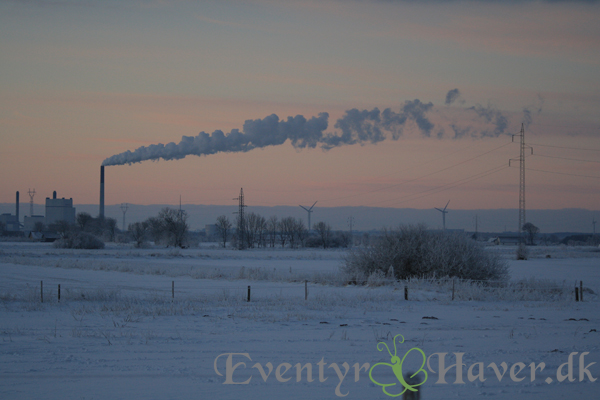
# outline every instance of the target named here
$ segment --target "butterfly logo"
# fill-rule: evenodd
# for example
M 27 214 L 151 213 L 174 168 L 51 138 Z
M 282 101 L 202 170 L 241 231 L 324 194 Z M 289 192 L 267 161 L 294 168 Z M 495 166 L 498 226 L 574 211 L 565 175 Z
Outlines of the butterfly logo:
M 426 354 L 420 349 L 415 347 L 410 349 L 400 360 L 397 354 L 397 343 L 396 339 L 399 337 L 402 339 L 397 341 L 400 344 L 404 343 L 404 337 L 400 334 L 393 337 L 394 353 L 393 355 L 385 342 L 378 342 L 377 347 L 378 351 L 383 351 L 384 347 L 386 348 L 391 358 L 390 363 L 382 362 L 374 364 L 369 371 L 369 377 L 373 383 L 382 387 L 382 391 L 387 395 L 393 397 L 398 397 L 408 390 L 414 392 L 419 391 L 418 386 L 422 385 L 426 381 L 428 376 L 427 371 L 423 369 L 426 361 Z M 407 377 L 409 382 L 407 382 L 402 371 L 402 366 L 407 356 L 414 351 L 418 352 L 422 357 L 422 363 L 420 368 L 413 374 Z M 382 366 L 391 367 L 392 370 L 398 382 L 385 383 L 381 383 L 375 380 L 372 375 L 373 371 L 377 366 Z M 391 393 L 387 390 L 399 384 L 404 388 L 400 393 Z M 423 380 L 414 379 L 420 371 L 425 375 Z

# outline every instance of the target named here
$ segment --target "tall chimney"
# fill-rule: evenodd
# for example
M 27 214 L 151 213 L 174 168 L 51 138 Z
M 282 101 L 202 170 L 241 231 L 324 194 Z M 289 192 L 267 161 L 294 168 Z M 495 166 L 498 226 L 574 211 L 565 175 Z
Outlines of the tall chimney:
M 53 199 L 57 199 L 57 193 L 55 190 L 53 193 Z
M 19 223 L 19 191 L 17 191 L 16 194 L 16 215 L 17 223 Z
M 100 218 L 104 218 L 104 167 L 102 164 L 100 172 L 100 197 L 99 212 L 99 216 Z

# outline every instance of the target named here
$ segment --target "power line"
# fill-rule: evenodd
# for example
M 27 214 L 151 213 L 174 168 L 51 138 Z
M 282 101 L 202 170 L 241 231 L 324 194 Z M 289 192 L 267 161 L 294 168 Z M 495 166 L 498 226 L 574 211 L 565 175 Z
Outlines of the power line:
M 592 160 L 588 160 L 571 158 L 555 156 L 543 155 L 539 154 L 535 154 L 535 156 L 543 157 L 548 158 L 560 159 L 573 161 L 588 162 L 596 163 L 600 163 L 600 161 Z
M 527 168 L 525 169 L 532 171 L 549 173 L 556 174 L 572 176 L 583 177 L 591 178 L 600 179 L 600 176 L 594 176 L 578 174 L 568 173 L 553 171 L 543 170 Z
M 321 201 L 331 201 L 345 199 L 361 195 L 374 193 L 382 190 L 389 189 L 401 186 L 410 183 L 414 182 L 420 179 L 428 177 L 466 163 L 473 160 L 493 152 L 508 145 L 513 144 L 510 142 L 499 146 L 498 146 L 486 152 L 480 154 L 474 157 L 470 158 L 449 166 L 415 178 L 405 181 L 401 182 L 397 184 L 389 185 L 376 189 L 357 194 L 342 197 L 323 200 Z
M 545 147 L 557 148 L 574 150 L 591 151 L 600 152 L 600 149 L 586 148 L 580 148 L 563 146 L 549 145 L 538 144 L 534 143 L 529 143 L 532 145 L 538 146 Z
M 410 197 L 410 198 L 400 202 L 393 204 L 402 204 L 402 203 L 414 200 L 447 190 L 455 187 L 492 174 L 508 168 L 510 168 L 504 164 L 503 164 L 490 169 L 473 175 L 469 177 L 465 178 L 439 186 L 415 193 L 402 196 L 398 198 L 385 200 L 371 203 L 364 205 L 366 207 L 378 204 L 394 201 L 405 198 Z M 422 196 L 412 197 L 412 196 L 423 194 Z

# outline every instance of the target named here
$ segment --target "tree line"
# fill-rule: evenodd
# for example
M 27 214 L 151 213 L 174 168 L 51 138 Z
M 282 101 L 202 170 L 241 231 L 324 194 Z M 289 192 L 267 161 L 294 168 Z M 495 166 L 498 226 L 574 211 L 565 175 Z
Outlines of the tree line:
M 272 216 L 267 219 L 259 214 L 252 212 L 244 215 L 243 221 L 240 216 L 236 218 L 236 228 L 225 214 L 217 218 L 216 224 L 217 236 L 222 247 L 227 247 L 227 242 L 231 242 L 232 246 L 239 249 L 269 247 L 289 247 L 294 249 L 301 247 L 347 247 L 350 243 L 350 236 L 347 232 L 333 231 L 330 225 L 324 222 L 319 222 L 313 225 L 314 234 L 308 230 L 303 220 L 299 218 L 287 217 L 280 219 L 276 216 Z

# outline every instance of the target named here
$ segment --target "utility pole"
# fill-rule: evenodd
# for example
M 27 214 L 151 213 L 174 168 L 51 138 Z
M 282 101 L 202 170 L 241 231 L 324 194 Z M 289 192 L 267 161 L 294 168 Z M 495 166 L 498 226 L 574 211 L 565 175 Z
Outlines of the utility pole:
M 32 218 L 34 211 L 34 196 L 36 193 L 34 188 L 33 191 L 30 188 L 28 192 L 28 193 L 30 197 L 30 215 Z
M 240 189 L 240 194 L 238 198 L 234 198 L 233 200 L 239 200 L 239 211 L 237 212 L 238 216 L 238 249 L 241 250 L 245 249 L 244 232 L 245 234 L 245 224 L 244 209 L 246 206 L 244 203 L 244 199 L 243 188 Z
M 126 218 L 125 216 L 128 209 L 128 203 L 121 203 L 121 205 L 120 207 L 123 213 L 122 226 L 122 230 L 125 231 L 125 226 Z
M 533 154 L 533 148 L 525 145 L 525 139 L 524 124 L 522 124 L 520 134 L 512 136 L 513 143 L 516 136 L 520 138 L 520 154 L 519 158 L 520 174 L 519 197 L 519 206 L 518 229 L 517 231 L 520 237 L 523 231 L 523 227 L 526 222 L 526 213 L 525 190 L 525 149 L 527 148 L 531 149 L 531 154 Z M 509 167 L 512 161 L 509 160 Z

